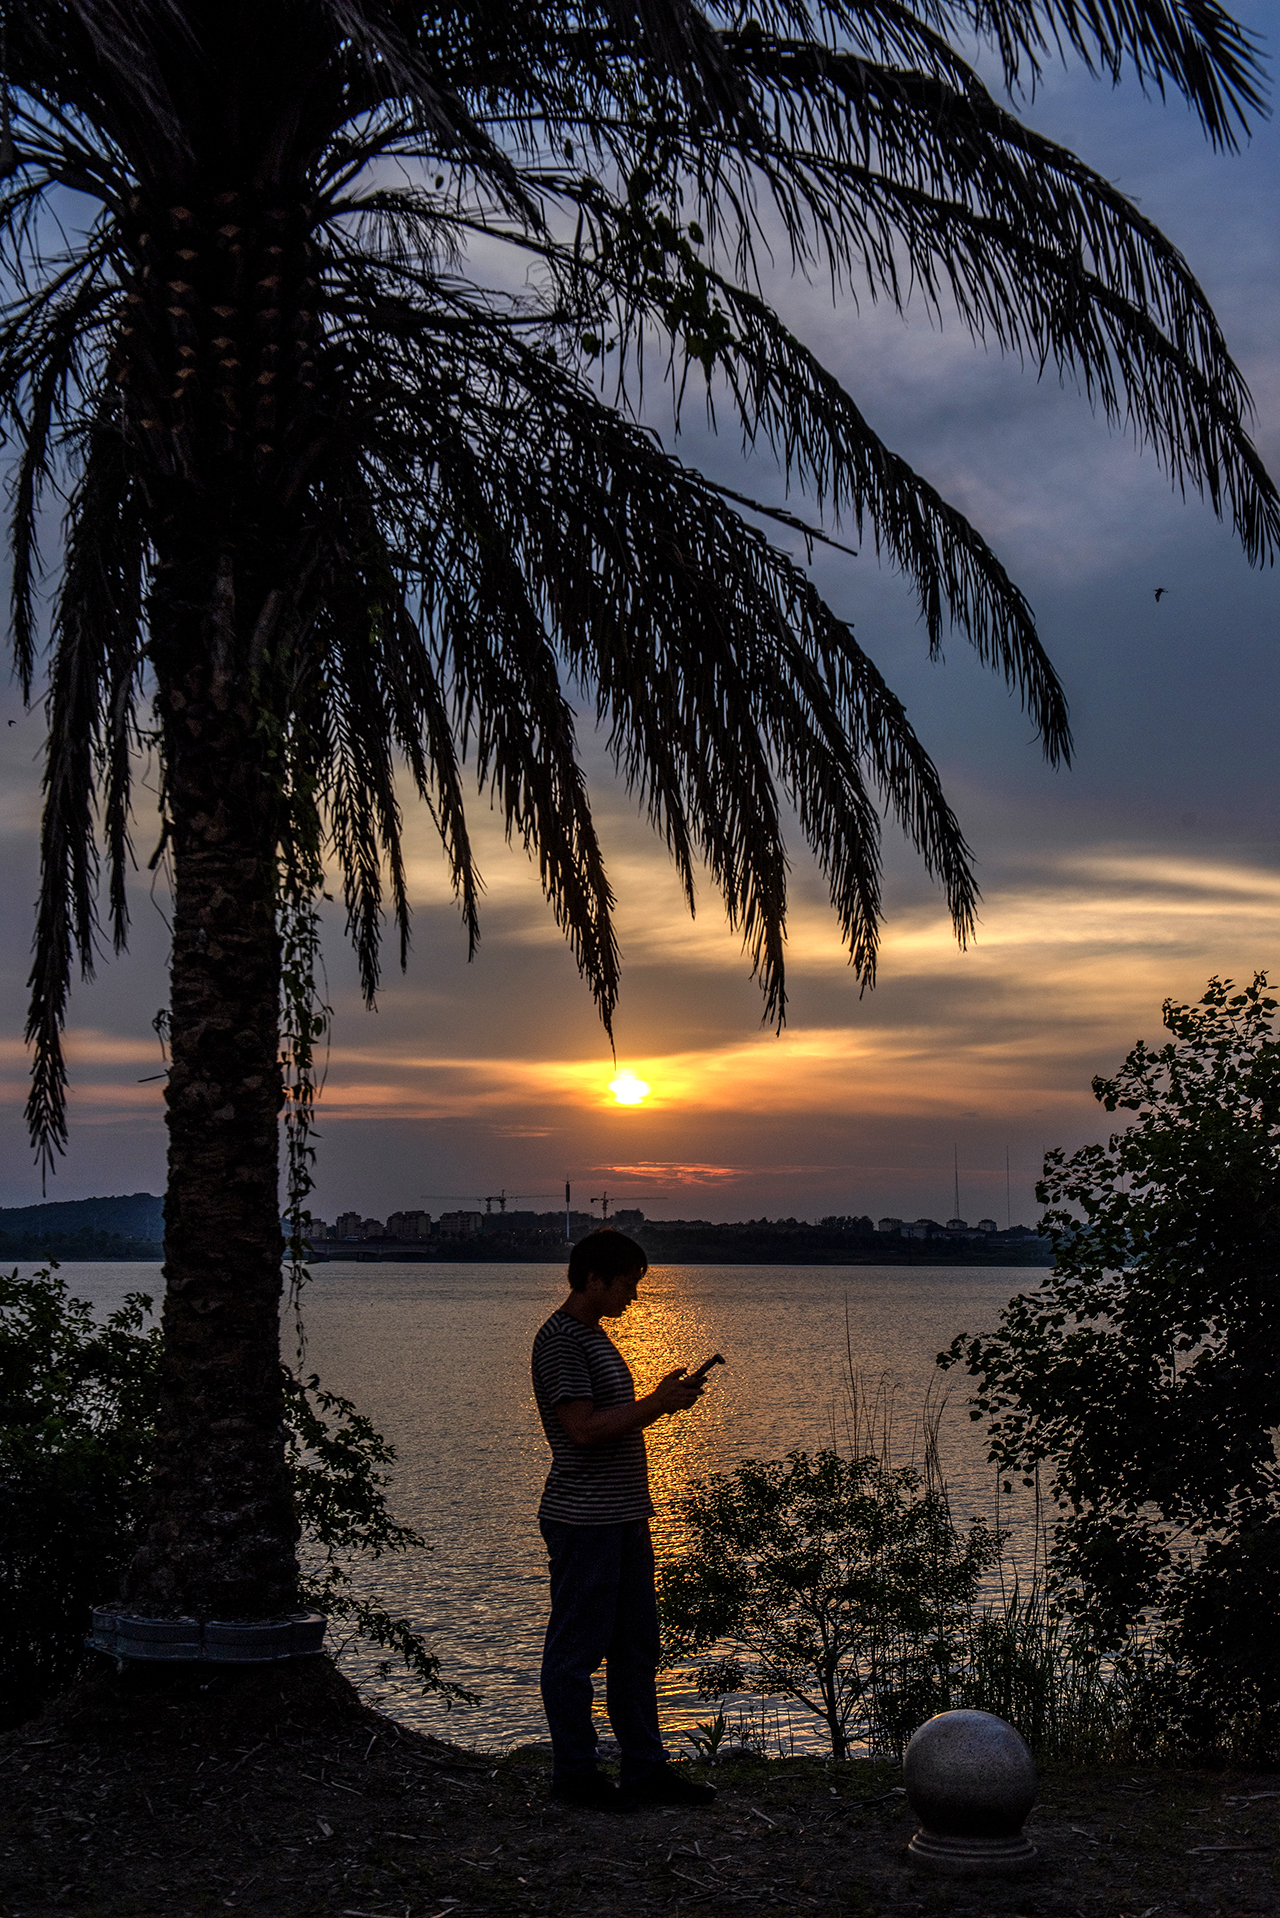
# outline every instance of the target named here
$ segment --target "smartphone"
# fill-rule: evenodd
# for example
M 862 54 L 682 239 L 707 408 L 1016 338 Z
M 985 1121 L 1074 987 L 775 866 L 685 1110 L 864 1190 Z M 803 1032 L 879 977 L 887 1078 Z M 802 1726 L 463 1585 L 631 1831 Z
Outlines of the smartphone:
M 715 1353 L 700 1367 L 693 1373 L 688 1376 L 687 1383 L 701 1384 L 705 1380 L 711 1369 L 718 1365 L 725 1365 L 726 1361 L 720 1353 Z

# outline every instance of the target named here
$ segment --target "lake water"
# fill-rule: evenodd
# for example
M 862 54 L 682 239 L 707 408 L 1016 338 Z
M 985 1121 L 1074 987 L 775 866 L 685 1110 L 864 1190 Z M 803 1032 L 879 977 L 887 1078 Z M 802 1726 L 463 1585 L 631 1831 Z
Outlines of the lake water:
M 565 1296 L 563 1266 L 332 1264 L 318 1267 L 304 1295 L 308 1369 L 356 1403 L 398 1449 L 392 1508 L 432 1540 L 432 1553 L 385 1559 L 366 1573 L 369 1590 L 429 1635 L 448 1676 L 483 1694 L 481 1706 L 446 1711 L 403 1679 L 379 1677 L 371 1656 L 348 1655 L 348 1667 L 370 1697 L 398 1716 L 464 1744 L 493 1749 L 546 1738 L 536 1683 L 546 1608 L 545 1554 L 535 1515 L 548 1458 L 529 1379 L 529 1349 L 536 1329 Z M 1026 1493 L 999 1500 L 982 1427 L 969 1422 L 966 1374 L 936 1372 L 933 1359 L 957 1332 L 991 1329 L 1008 1297 L 1040 1282 L 1033 1268 L 655 1266 L 626 1318 L 608 1327 L 644 1391 L 675 1365 L 695 1366 L 717 1349 L 726 1357 L 695 1410 L 648 1429 L 658 1553 L 678 1547 L 670 1500 L 687 1484 L 742 1459 L 849 1442 L 851 1369 L 867 1394 L 892 1405 L 894 1463 L 919 1460 L 919 1411 L 930 1387 L 951 1394 L 940 1423 L 943 1462 L 956 1518 L 981 1514 L 1013 1529 L 1005 1566 L 1026 1564 L 1034 1531 Z M 66 1264 L 70 1290 L 106 1311 L 129 1290 L 160 1291 L 157 1265 Z M 663 1723 L 669 1742 L 710 1711 L 673 1673 L 661 1675 Z M 798 1749 L 820 1749 L 823 1741 L 795 1707 L 768 1721 Z

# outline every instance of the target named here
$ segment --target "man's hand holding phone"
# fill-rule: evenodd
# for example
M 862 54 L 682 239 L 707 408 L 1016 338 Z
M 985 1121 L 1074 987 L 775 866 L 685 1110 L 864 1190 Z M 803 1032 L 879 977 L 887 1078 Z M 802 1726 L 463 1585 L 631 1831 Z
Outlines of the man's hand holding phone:
M 687 1373 L 683 1367 L 666 1376 L 655 1389 L 653 1397 L 665 1415 L 691 1408 L 704 1391 L 708 1375 L 714 1366 L 727 1363 L 717 1352 L 693 1373 Z

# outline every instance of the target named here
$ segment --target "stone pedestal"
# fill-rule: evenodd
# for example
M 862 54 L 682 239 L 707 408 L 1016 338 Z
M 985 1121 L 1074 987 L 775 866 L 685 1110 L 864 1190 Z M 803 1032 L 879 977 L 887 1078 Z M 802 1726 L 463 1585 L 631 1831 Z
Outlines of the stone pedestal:
M 1022 1871 L 1035 1862 L 1038 1853 L 1021 1828 L 1037 1797 L 1037 1777 L 1030 1751 L 1015 1728 L 993 1714 L 967 1709 L 940 1714 L 920 1727 L 909 1742 L 904 1761 L 904 1781 L 910 1803 L 922 1822 L 907 1850 L 912 1863 L 945 1872 L 976 1875 Z

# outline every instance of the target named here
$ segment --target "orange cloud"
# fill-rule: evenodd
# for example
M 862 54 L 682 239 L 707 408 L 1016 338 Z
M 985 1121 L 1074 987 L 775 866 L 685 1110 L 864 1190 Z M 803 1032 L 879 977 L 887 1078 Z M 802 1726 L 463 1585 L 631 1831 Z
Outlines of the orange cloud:
M 727 1181 L 735 1181 L 743 1177 L 746 1169 L 741 1166 L 659 1161 L 640 1161 L 628 1164 L 613 1164 L 601 1169 L 614 1177 L 650 1181 L 659 1180 L 692 1187 L 703 1186 L 714 1187 Z

